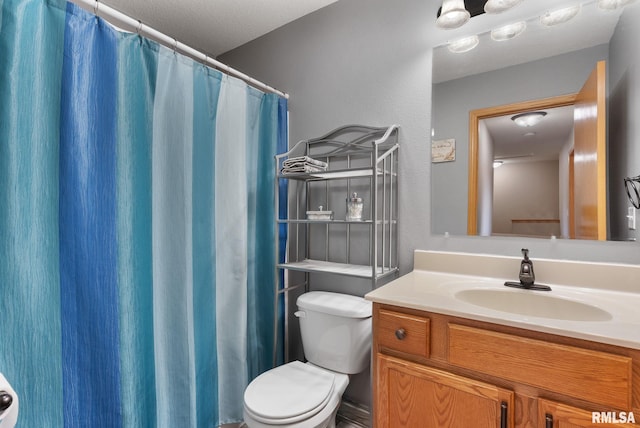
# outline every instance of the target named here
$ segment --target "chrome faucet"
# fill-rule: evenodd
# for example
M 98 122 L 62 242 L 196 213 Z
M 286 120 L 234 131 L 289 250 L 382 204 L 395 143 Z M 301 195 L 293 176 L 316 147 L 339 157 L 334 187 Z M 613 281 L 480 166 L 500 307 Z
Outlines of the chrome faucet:
M 522 251 L 523 257 L 520 268 L 519 275 L 519 282 L 508 281 L 503 285 L 511 287 L 527 289 L 532 290 L 551 291 L 551 289 L 548 285 L 535 284 L 535 277 L 532 260 L 528 257 L 529 250 L 523 247 Z
M 533 285 L 535 282 L 535 276 L 533 268 L 533 262 L 529 258 L 528 254 L 529 250 L 525 248 L 521 250 L 524 258 L 521 262 L 519 275 L 519 279 L 521 284 L 526 287 Z

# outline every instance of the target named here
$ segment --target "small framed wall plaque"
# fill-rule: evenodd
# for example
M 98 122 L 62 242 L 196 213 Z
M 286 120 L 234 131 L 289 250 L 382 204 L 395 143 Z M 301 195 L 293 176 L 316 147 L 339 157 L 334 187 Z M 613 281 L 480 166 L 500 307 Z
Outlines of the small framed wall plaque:
M 432 140 L 432 162 L 435 163 L 455 161 L 455 156 L 456 152 L 455 145 L 455 139 L 444 139 L 442 140 Z

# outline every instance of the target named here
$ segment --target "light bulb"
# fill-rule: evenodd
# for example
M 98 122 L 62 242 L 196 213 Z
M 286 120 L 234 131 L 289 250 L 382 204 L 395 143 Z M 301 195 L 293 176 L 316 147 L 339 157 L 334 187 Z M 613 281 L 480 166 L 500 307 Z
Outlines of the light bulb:
M 524 21 L 511 24 L 495 29 L 491 31 L 491 38 L 496 41 L 503 41 L 515 38 L 523 32 L 526 28 L 526 22 Z
M 523 0 L 489 0 L 485 3 L 484 10 L 486 13 L 493 14 L 501 13 L 513 7 L 521 2 Z
M 453 41 L 448 44 L 448 49 L 453 53 L 462 53 L 467 52 L 475 48 L 479 44 L 479 39 L 477 35 L 472 35 L 474 36 L 467 37 Z
M 442 6 L 440 15 L 435 22 L 437 26 L 444 29 L 451 29 L 460 27 L 470 19 L 470 13 L 465 9 L 464 0 L 444 0 Z
M 543 25 L 547 26 L 551 26 L 556 25 L 567 22 L 576 16 L 579 12 L 581 7 L 580 5 L 576 5 L 552 11 L 548 11 L 540 17 L 540 21 Z
M 600 9 L 609 10 L 614 10 L 625 6 L 633 1 L 634 0 L 598 0 L 598 6 Z
M 535 125 L 541 121 L 547 114 L 546 112 L 542 111 L 531 112 L 523 113 L 515 115 L 510 118 L 519 126 L 526 127 L 530 127 Z

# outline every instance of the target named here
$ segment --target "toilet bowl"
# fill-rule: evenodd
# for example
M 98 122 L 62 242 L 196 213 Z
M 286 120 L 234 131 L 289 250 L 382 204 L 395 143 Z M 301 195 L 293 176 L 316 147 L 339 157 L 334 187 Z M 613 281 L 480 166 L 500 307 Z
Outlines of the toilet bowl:
M 299 311 L 295 313 L 299 320 L 304 352 L 308 362 L 293 361 L 265 372 L 252 381 L 244 392 L 244 422 L 250 428 L 334 428 L 336 416 L 343 394 L 349 382 L 349 375 L 361 372 L 369 367 L 371 344 L 371 303 L 360 297 L 328 292 L 309 292 L 300 296 L 297 301 Z
M 283 428 L 335 428 L 335 418 L 342 396 L 349 382 L 348 375 L 317 367 L 310 363 L 303 363 L 299 361 L 294 361 L 263 373 L 251 383 L 245 392 L 244 405 L 244 423 L 251 428 L 267 428 L 277 426 Z

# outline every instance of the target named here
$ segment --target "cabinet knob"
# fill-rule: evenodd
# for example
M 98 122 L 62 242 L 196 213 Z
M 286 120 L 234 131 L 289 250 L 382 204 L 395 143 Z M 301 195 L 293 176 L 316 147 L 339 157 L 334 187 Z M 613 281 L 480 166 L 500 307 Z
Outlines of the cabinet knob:
M 395 331 L 395 335 L 398 340 L 403 340 L 406 336 L 406 332 L 404 328 L 400 328 Z

